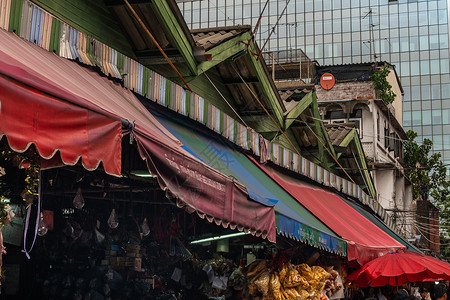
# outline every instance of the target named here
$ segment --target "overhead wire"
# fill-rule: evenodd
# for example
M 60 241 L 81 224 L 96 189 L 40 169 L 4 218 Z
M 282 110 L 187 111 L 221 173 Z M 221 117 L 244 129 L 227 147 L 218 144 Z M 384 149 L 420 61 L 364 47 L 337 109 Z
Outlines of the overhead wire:
M 450 241 L 449 243 L 440 243 L 440 241 L 438 242 L 433 241 L 428 238 L 420 229 L 416 227 L 416 228 L 421 235 L 425 240 L 431 244 L 443 246 L 447 246 L 450 245 Z
M 327 151 L 329 154 L 335 161 L 338 165 L 341 170 L 345 173 L 350 180 L 351 181 L 354 183 L 355 183 L 354 181 L 342 166 L 337 159 L 326 146 L 322 140 L 318 137 L 314 131 L 309 125 L 307 122 L 303 121 L 300 121 L 305 123 L 305 124 L 310 130 L 316 138 L 322 145 Z
M 236 70 L 235 66 L 233 64 L 233 68 L 236 73 L 240 78 L 250 92 L 254 98 L 259 104 L 263 109 L 265 112 L 276 126 L 278 129 L 285 137 L 291 146 L 298 155 L 301 156 L 301 155 L 297 149 L 289 138 L 270 114 L 265 107 L 261 102 L 258 97 L 254 94 L 253 90 L 249 87 L 247 83 L 243 78 L 240 73 Z
M 215 89 L 220 95 L 227 104 L 237 116 L 241 121 L 247 128 L 249 127 L 245 121 L 243 119 L 237 112 L 229 102 L 223 95 L 220 91 L 212 81 L 209 77 L 205 71 L 204 74 L 208 80 L 212 85 Z
M 261 12 L 257 22 L 255 25 L 255 27 L 252 33 L 251 38 L 255 35 L 258 29 L 260 21 L 261 21 L 262 17 L 263 14 L 269 2 L 269 0 L 266 0 L 266 2 Z
M 278 18 L 270 33 L 262 47 L 261 46 L 260 53 L 258 55 L 257 60 L 259 60 L 261 56 L 262 52 L 264 49 L 271 36 L 275 30 L 275 29 L 278 24 L 278 23 L 286 10 L 288 5 L 290 2 L 290 0 L 288 0 L 282 12 Z
M 171 67 L 173 69 L 189 91 L 192 92 L 192 91 L 188 84 L 185 80 L 184 78 L 175 66 L 162 48 L 156 39 L 144 23 L 130 4 L 127 0 L 123 0 L 138 22 L 140 24 L 147 34 L 152 40 L 167 61 Z

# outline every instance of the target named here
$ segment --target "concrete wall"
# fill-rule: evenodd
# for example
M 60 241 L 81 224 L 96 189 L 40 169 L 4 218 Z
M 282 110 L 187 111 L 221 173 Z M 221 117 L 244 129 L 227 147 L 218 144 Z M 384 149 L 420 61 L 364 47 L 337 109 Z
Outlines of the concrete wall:
M 391 71 L 387 77 L 387 80 L 392 87 L 392 90 L 396 95 L 394 102 L 392 104 L 395 110 L 395 116 L 399 123 L 402 124 L 402 95 L 397 77 L 395 75 L 394 71 L 391 70 Z
M 332 89 L 328 90 L 323 89 L 320 85 L 316 85 L 316 92 L 318 101 L 343 100 L 348 100 L 352 99 L 361 100 L 367 100 L 374 99 L 375 95 L 373 84 L 371 81 L 364 82 L 358 81 L 360 82 L 352 82 L 336 83 Z

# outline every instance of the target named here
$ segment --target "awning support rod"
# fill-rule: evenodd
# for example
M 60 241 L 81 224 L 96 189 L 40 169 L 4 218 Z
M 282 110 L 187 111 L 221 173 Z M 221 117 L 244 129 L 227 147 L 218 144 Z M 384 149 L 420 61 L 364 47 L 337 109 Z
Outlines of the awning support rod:
M 155 38 L 148 29 L 136 12 L 132 7 L 127 0 L 123 0 L 127 6 L 133 14 L 142 27 L 150 37 L 155 44 L 168 62 L 174 71 L 175 71 L 186 87 L 190 92 L 193 92 L 183 77 L 177 69 L 170 60 L 166 53 L 164 51 Z

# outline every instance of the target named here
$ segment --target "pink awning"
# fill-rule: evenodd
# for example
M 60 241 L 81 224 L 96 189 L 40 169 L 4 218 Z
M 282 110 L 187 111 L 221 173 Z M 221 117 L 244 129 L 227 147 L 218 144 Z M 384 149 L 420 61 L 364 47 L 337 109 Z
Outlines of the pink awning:
M 89 169 L 95 169 L 102 161 L 106 172 L 116 175 L 121 175 L 121 121 L 125 119 L 133 124 L 131 133 L 137 141 L 142 158 L 146 160 L 151 172 L 158 176 L 158 181 L 161 187 L 177 199 L 178 203 L 223 226 L 247 230 L 275 242 L 276 233 L 274 208 L 262 205 L 249 199 L 244 187 L 223 174 L 212 169 L 183 149 L 181 143 L 154 118 L 132 92 L 90 70 L 47 51 L 13 34 L 0 29 L 0 137 L 6 135 L 11 147 L 21 152 L 34 142 L 42 158 L 50 159 L 59 151 L 63 163 L 73 165 L 81 158 L 82 164 Z
M 349 261 L 357 260 L 360 265 L 389 252 L 405 247 L 373 223 L 356 211 L 344 201 L 335 194 L 322 190 L 307 186 L 299 180 L 284 174 L 269 166 L 264 166 L 263 169 L 279 184 L 296 199 L 325 224 L 338 235 L 347 240 L 347 256 Z

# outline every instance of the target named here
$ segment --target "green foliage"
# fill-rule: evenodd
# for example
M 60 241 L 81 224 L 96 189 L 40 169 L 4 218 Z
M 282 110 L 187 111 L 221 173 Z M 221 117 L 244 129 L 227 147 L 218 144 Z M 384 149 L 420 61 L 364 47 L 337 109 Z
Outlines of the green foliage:
M 446 178 L 447 169 L 442 162 L 440 153 L 431 153 L 433 142 L 428 139 L 424 139 L 423 144 L 419 145 L 415 140 L 417 137 L 417 133 L 411 130 L 407 132 L 408 140 L 404 144 L 404 157 L 403 164 L 407 175 L 410 179 L 412 184 L 414 200 L 415 199 L 428 197 L 439 210 L 441 228 L 449 228 L 450 222 L 450 185 Z
M 440 254 L 448 258 L 450 257 L 450 239 L 446 234 L 442 233 L 440 235 L 440 246 L 441 244 L 440 250 Z
M 384 65 L 382 69 L 378 71 L 375 71 L 370 77 L 381 99 L 387 104 L 388 104 L 392 103 L 395 99 L 396 95 L 392 90 L 392 86 L 388 83 L 387 78 L 388 74 L 390 73 L 390 69 L 388 65 Z

